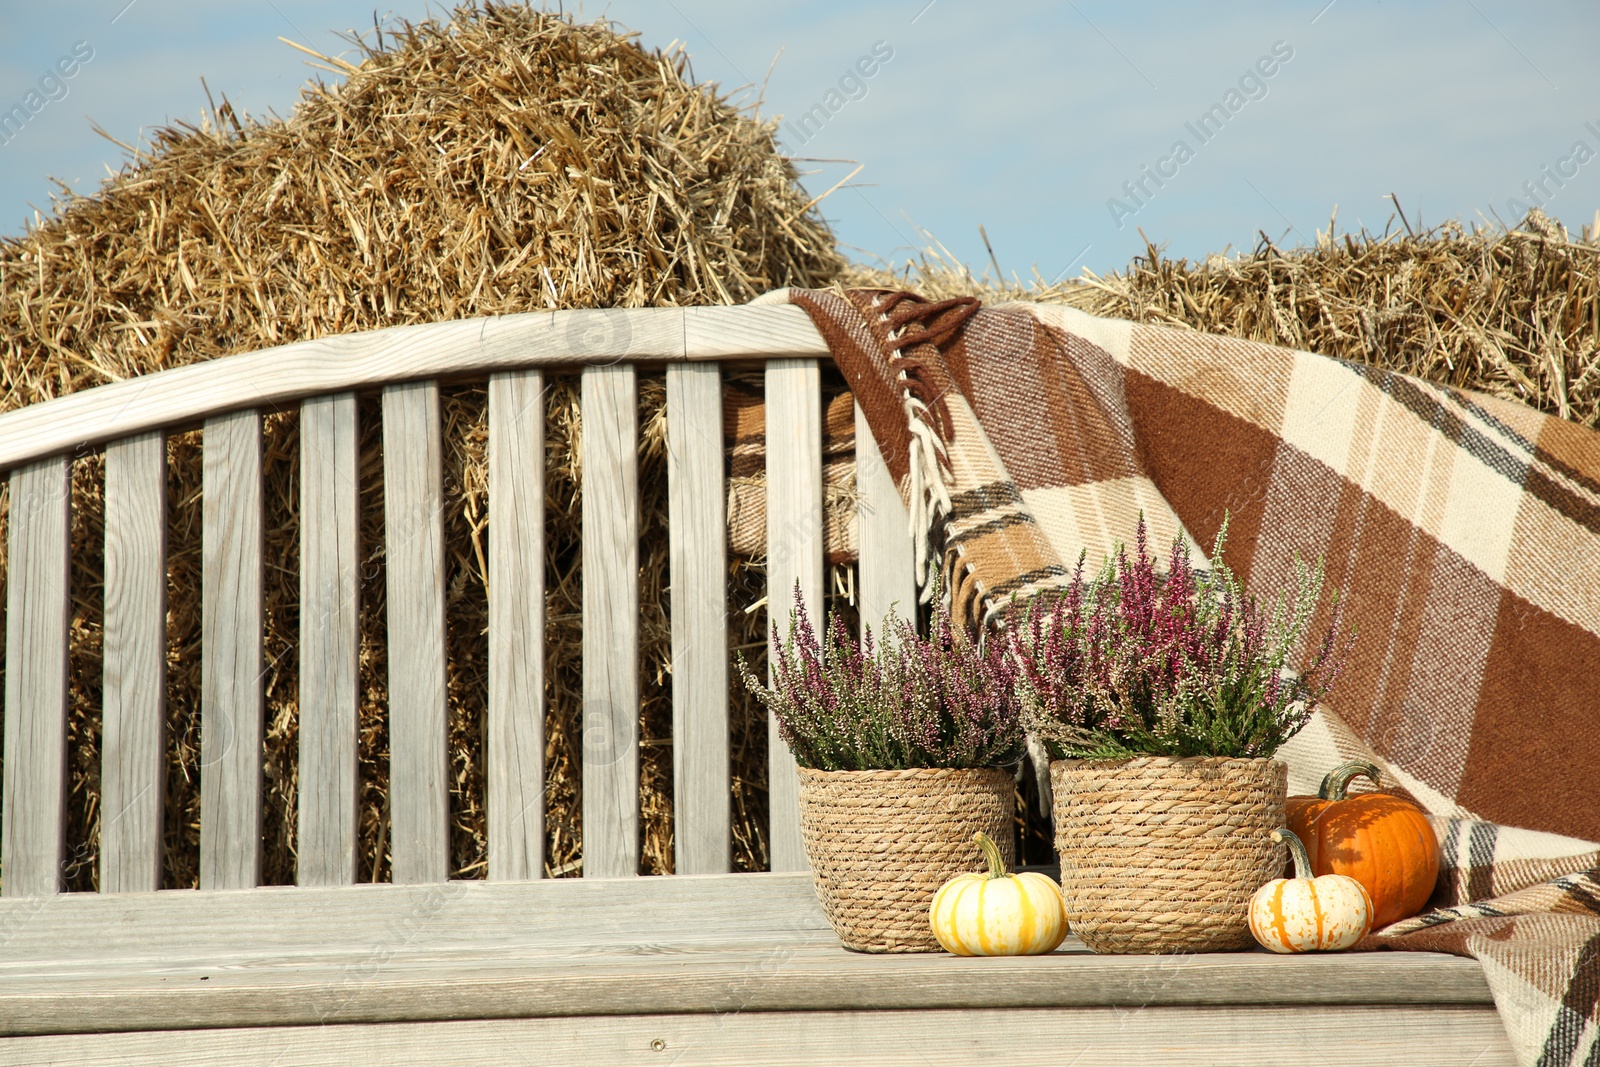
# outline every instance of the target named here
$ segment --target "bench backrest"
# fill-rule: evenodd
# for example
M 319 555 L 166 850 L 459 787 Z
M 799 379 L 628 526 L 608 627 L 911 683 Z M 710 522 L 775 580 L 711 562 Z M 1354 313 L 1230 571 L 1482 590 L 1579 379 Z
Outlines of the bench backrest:
M 823 583 L 821 338 L 798 307 L 561 311 L 411 326 L 294 344 L 114 383 L 0 416 L 0 467 L 10 482 L 1 877 L 5 896 L 50 894 L 59 890 L 66 816 L 71 462 L 86 449 L 105 447 L 104 669 L 100 841 L 101 891 L 152 891 L 161 885 L 166 651 L 165 435 L 203 426 L 203 522 L 200 888 L 254 887 L 261 880 L 263 703 L 262 412 L 299 404 L 301 449 L 298 884 L 343 885 L 356 880 L 358 660 L 357 391 L 382 390 L 389 692 L 391 855 L 395 882 L 442 882 L 449 876 L 445 609 L 439 381 L 488 377 L 489 489 L 487 775 L 488 877 L 539 878 L 544 834 L 544 599 L 543 372 L 580 365 L 583 427 L 583 874 L 590 877 L 632 876 L 639 869 L 638 650 L 639 646 L 636 367 L 666 364 L 676 865 L 678 873 L 726 873 L 730 862 L 729 698 L 721 363 L 765 364 L 769 604 L 786 605 L 797 581 L 809 605 L 819 604 Z M 859 599 L 864 620 L 913 604 L 915 593 L 905 512 L 858 414 Z M 803 870 L 793 759 L 769 728 L 772 869 Z

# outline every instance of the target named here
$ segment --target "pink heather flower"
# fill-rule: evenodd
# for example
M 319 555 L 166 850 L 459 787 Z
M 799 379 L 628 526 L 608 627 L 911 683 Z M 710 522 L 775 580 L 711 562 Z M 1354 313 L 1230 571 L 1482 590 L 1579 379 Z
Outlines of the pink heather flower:
M 1132 560 L 1121 547 L 1093 581 L 1083 580 L 1083 559 L 1065 593 L 1030 602 L 1008 635 L 1024 706 L 1024 721 L 1055 757 L 1118 757 L 1140 753 L 1180 756 L 1268 756 L 1303 726 L 1337 679 L 1350 645 L 1337 599 L 1329 627 L 1299 671 L 1289 669 L 1288 658 L 1306 635 L 1323 586 L 1323 570 L 1298 566 L 1297 587 L 1267 614 L 1243 592 L 1222 559 L 1227 524 L 1216 539 L 1211 572 L 1195 570 L 1181 537 L 1171 548 L 1165 575 L 1157 573 L 1141 517 Z

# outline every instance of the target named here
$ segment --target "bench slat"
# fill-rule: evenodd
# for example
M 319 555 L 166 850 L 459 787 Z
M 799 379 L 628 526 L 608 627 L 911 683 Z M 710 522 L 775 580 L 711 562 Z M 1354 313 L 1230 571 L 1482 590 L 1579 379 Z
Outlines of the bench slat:
M 399 884 L 446 881 L 449 871 L 447 711 L 440 403 L 437 382 L 416 382 L 386 387 L 383 393 L 383 428 L 389 705 L 391 848 L 393 880 Z
M 631 365 L 585 368 L 581 382 L 582 447 L 583 667 L 583 873 L 585 877 L 625 877 L 639 873 L 639 760 L 638 756 L 639 668 L 638 523 L 636 373 Z
M 492 1018 L 424 1023 L 343 1024 L 12 1039 L 0 1042 L 0 1064 L 66 1063 L 126 1067 L 183 1067 L 219 1063 L 249 1067 L 275 1067 L 285 1063 L 329 1065 L 391 1063 L 400 1048 L 409 1062 L 495 1067 L 508 1062 L 508 1050 L 539 1049 L 538 1061 L 583 1067 L 682 1061 L 710 1067 L 746 1067 L 759 1063 L 821 1064 L 870 1062 L 878 1067 L 950 1067 L 1001 1062 L 1018 1067 L 1141 1067 L 1148 1064 L 1182 1067 L 1223 1063 L 1245 1067 L 1396 1067 L 1400 1065 L 1460 1065 L 1510 1067 L 1518 1062 L 1499 1018 L 1491 1008 L 1425 1007 L 1151 1008 L 1051 1009 L 1045 1008 L 865 1011 L 750 1011 L 740 1004 L 730 1011 L 537 1018 Z
M 400 936 L 408 953 L 458 953 L 475 958 L 503 950 L 564 953 L 670 942 L 687 948 L 811 938 L 837 946 L 807 874 L 764 874 L 604 879 L 554 878 L 525 881 L 456 880 L 425 884 L 362 883 L 338 887 L 273 886 L 228 893 L 171 891 L 149 894 L 66 893 L 23 900 L 0 900 L 0 937 L 5 943 L 0 978 L 47 971 L 58 973 L 231 958 L 319 959 L 366 954 Z
M 780 637 L 787 637 L 796 582 L 813 624 L 821 629 L 823 600 L 822 418 L 819 365 L 815 360 L 769 360 L 765 370 L 768 581 L 768 628 Z M 769 761 L 770 861 L 773 872 L 808 869 L 799 827 L 798 780 L 794 760 L 769 713 Z
M 202 692 L 200 878 L 202 889 L 245 888 L 260 883 L 263 706 L 262 565 L 263 502 L 261 427 L 259 412 L 246 411 L 213 417 L 205 423 L 203 456 L 202 613 Z
M 908 620 L 914 619 L 917 600 L 916 578 L 908 512 L 887 469 L 861 407 L 856 408 L 857 509 L 859 557 L 858 578 L 861 623 L 877 632 L 889 613 Z
M 869 955 L 844 951 L 829 927 L 807 873 L 612 879 L 551 879 L 523 882 L 454 881 L 428 885 L 365 884 L 333 888 L 266 887 L 238 893 L 73 894 L 0 902 L 0 932 L 7 945 L 0 967 L 0 1029 L 53 994 L 75 1015 L 78 1030 L 106 1024 L 54 980 L 92 980 L 114 985 L 144 976 L 199 971 L 213 976 L 195 995 L 223 988 L 229 977 L 306 991 L 319 984 L 295 968 L 382 960 L 383 979 L 403 988 L 415 976 L 453 961 L 470 970 L 528 963 L 524 975 L 534 1014 L 640 1010 L 647 995 L 663 1008 L 714 1010 L 717 995 L 757 995 L 765 1008 L 1019 1006 L 1024 1005 L 1493 1003 L 1480 963 L 1466 958 L 1415 952 L 1276 955 L 1262 951 L 1168 956 L 1094 955 L 1072 936 L 1051 956 L 963 959 L 941 954 Z M 699 960 L 709 965 L 694 986 L 671 980 L 605 1004 L 575 979 L 603 971 L 602 959 L 637 967 L 655 960 L 665 973 Z M 394 1010 L 373 968 L 366 1010 Z M 783 966 L 762 969 L 734 956 L 750 950 Z M 551 1003 L 549 986 L 571 985 L 565 1004 Z M 323 995 L 344 1002 L 352 990 L 327 987 Z
M 728 1009 L 729 978 L 778 956 L 788 971 L 786 983 L 768 977 L 759 998 L 763 1009 L 1011 1007 L 1028 1004 L 1067 1007 L 1149 1004 L 1493 1004 L 1492 995 L 1478 960 L 1425 953 L 1350 954 L 1328 964 L 1318 955 L 1299 965 L 1260 951 L 1171 959 L 1099 957 L 1071 936 L 1051 955 L 977 964 L 931 955 L 847 956 L 819 911 L 813 929 L 794 929 L 797 912 L 779 913 L 756 895 L 702 894 L 706 904 L 726 909 L 713 924 L 680 901 L 638 900 L 644 916 L 617 930 L 614 902 L 584 901 L 569 915 L 552 896 L 522 893 L 517 909 L 504 900 L 488 904 L 501 928 L 462 913 L 476 902 L 466 893 L 443 904 L 413 900 L 414 913 L 383 906 L 391 924 L 386 930 L 363 914 L 361 926 L 377 931 L 377 940 L 363 944 L 345 933 L 337 944 L 312 941 L 328 923 L 289 922 L 300 942 L 269 951 L 243 951 L 237 942 L 205 955 L 191 950 L 184 931 L 164 951 L 147 945 L 143 955 L 0 963 L 0 1031 L 103 1028 L 110 1019 L 84 1015 L 74 993 L 130 993 L 211 973 L 210 984 L 173 998 L 201 1008 L 206 993 L 228 995 L 242 1008 L 240 993 L 294 987 L 306 1000 L 280 1020 L 297 1023 L 327 1008 L 303 996 L 315 973 L 361 968 L 380 945 L 389 983 L 415 988 L 417 981 L 519 979 L 526 1014 Z M 345 1019 L 403 1018 L 375 987 L 362 1004 L 342 1003 Z M 49 993 L 78 1018 L 51 1022 L 26 1011 L 45 1002 L 42 976 L 48 976 Z M 765 921 L 723 930 L 723 921 L 747 904 L 763 909 Z M 181 1025 L 175 1016 L 164 1020 L 150 1005 L 133 1004 L 123 1021 Z M 432 936 L 423 930 L 464 920 L 472 936 Z M 631 989 L 616 980 L 629 972 L 636 978 L 663 977 L 661 987 Z M 250 1016 L 233 1016 L 236 1023 L 273 1021 L 258 1003 Z M 505 985 L 476 994 L 487 1002 L 508 993 Z M 580 922 L 596 928 L 588 938 L 571 928 Z M 581 878 L 515 883 L 531 887 Z M 589 882 L 613 884 L 640 879 L 608 879 Z M 542 918 L 525 930 L 535 910 Z
M 359 544 L 357 402 L 353 393 L 309 399 L 302 405 L 300 423 L 300 545 L 298 883 L 302 885 L 342 885 L 356 881 L 358 847 L 357 772 L 359 616 L 358 590 Z
M 774 358 L 831 358 L 830 352 L 806 311 L 796 305 L 784 304 L 688 307 L 683 309 L 683 358 L 692 361 L 768 360 Z M 638 364 L 646 363 L 645 358 L 629 355 L 630 360 Z M 640 311 L 629 309 L 629 316 L 638 316 Z
M 355 334 L 333 335 L 185 366 L 106 385 L 0 414 L 0 471 L 32 460 L 153 429 L 185 426 L 224 409 L 288 404 L 311 396 L 376 387 L 402 379 L 418 380 L 462 377 L 541 366 L 596 365 L 626 359 L 642 365 L 685 360 L 760 359 L 776 356 L 827 357 L 826 345 L 802 308 L 788 306 L 584 309 L 504 315 L 387 328 Z
M 3 796 L 3 826 L 0 830 L 0 873 L 5 897 L 55 894 L 59 889 L 64 843 L 68 637 L 71 608 L 68 563 L 70 532 L 70 460 L 56 456 L 13 472 L 10 477 Z
M 540 878 L 543 874 L 544 801 L 544 645 L 545 623 L 544 536 L 544 402 L 542 373 L 533 371 L 495 375 L 489 383 L 489 592 L 488 770 L 487 777 L 488 875 L 491 880 Z
M 728 670 L 726 608 L 726 528 L 724 499 L 721 376 L 716 363 L 668 366 L 667 392 L 673 723 L 675 873 L 682 874 L 726 874 L 731 864 Z
M 166 663 L 166 443 L 158 431 L 112 443 L 106 449 L 103 679 L 102 804 L 100 822 L 100 890 L 105 893 L 151 891 L 160 888 L 162 863 Z

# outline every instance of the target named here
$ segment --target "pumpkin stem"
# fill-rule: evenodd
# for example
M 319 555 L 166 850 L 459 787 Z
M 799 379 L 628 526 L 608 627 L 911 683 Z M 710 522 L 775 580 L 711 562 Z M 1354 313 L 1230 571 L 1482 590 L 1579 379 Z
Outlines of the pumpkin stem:
M 1006 877 L 1007 873 L 1004 860 L 996 844 L 986 833 L 980 831 L 975 833 L 974 840 L 982 851 L 988 865 L 989 870 L 988 875 L 990 879 L 997 879 Z
M 1348 785 L 1355 777 L 1366 777 L 1376 786 L 1381 786 L 1379 769 L 1372 762 L 1361 760 L 1354 760 L 1341 765 L 1328 773 L 1322 781 L 1318 795 L 1321 799 L 1339 801 L 1346 799 Z
M 1302 842 L 1294 832 L 1286 829 L 1277 829 L 1272 832 L 1271 836 L 1274 841 L 1286 843 L 1292 856 L 1297 879 L 1313 879 L 1313 871 L 1309 856 Z

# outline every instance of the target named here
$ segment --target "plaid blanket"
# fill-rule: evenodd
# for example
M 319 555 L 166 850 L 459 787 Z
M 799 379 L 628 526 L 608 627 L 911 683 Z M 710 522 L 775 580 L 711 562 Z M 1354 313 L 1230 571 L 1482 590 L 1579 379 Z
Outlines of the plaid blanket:
M 804 306 L 824 335 L 911 510 L 921 557 L 942 566 L 955 606 L 977 622 L 1002 616 L 1013 599 L 1064 585 L 1082 549 L 1093 568 L 1146 517 L 1153 544 L 1185 534 L 1200 559 L 1228 515 L 1228 562 L 1252 593 L 1269 598 L 1291 585 L 1295 558 L 1324 559 L 1329 582 L 1313 628 L 1324 627 L 1336 588 L 1358 633 L 1355 651 L 1331 701 L 1283 751 L 1293 793 L 1313 793 L 1324 771 L 1346 758 L 1367 756 L 1383 769 L 1385 786 L 1411 794 L 1435 818 L 1445 858 L 1434 910 L 1375 933 L 1365 947 L 1448 951 L 1480 959 L 1520 1062 L 1550 1067 L 1600 1063 L 1600 665 L 1600 434 L 1523 407 L 1352 363 L 1235 339 L 1094 318 L 1066 307 L 1016 304 L 982 309 L 970 298 L 930 303 L 908 293 L 784 290 L 761 299 Z
M 756 382 L 736 375 L 726 382 L 723 389 L 724 437 L 729 458 L 727 513 L 729 548 L 734 554 L 760 558 L 765 557 L 766 521 L 765 420 L 764 396 Z M 825 559 L 830 563 L 853 562 L 858 555 L 855 521 L 855 419 L 851 393 L 841 391 L 826 404 L 823 416 L 823 456 Z

